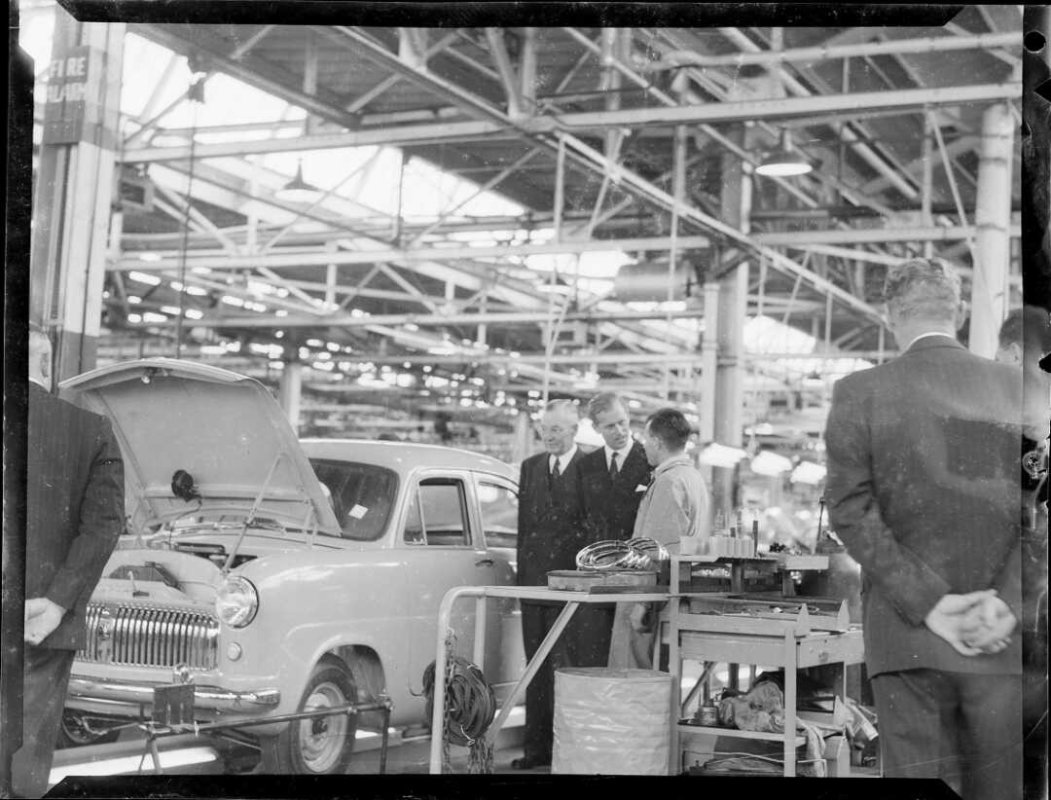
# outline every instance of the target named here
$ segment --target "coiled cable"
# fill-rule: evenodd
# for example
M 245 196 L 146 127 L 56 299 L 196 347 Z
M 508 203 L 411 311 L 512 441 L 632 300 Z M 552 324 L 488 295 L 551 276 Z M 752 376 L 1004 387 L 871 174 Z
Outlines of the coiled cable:
M 445 737 L 450 743 L 460 746 L 471 746 L 483 736 L 495 717 L 497 705 L 494 691 L 479 668 L 465 659 L 455 655 L 450 657 L 447 663 L 445 711 Z M 425 670 L 423 678 L 424 690 L 426 697 L 426 720 L 431 721 L 433 713 L 435 663 L 433 660 Z

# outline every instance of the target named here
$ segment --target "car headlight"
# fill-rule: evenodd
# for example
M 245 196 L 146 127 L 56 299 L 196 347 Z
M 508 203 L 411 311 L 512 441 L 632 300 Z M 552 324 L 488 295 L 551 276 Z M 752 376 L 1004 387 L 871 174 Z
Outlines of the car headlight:
M 227 578 L 218 591 L 215 603 L 215 607 L 218 618 L 224 623 L 235 628 L 241 628 L 246 626 L 253 620 L 258 608 L 259 603 L 257 590 L 251 582 L 244 577 L 232 576 Z

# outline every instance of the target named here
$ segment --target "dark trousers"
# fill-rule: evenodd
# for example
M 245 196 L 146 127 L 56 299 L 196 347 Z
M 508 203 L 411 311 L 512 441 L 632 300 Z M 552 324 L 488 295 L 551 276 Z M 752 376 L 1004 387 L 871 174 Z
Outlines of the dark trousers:
M 57 650 L 35 647 L 27 644 L 24 651 L 23 734 L 22 747 L 13 755 L 12 772 L 12 787 L 16 796 L 38 798 L 46 793 L 55 744 L 65 703 L 69 678 L 75 654 L 73 650 Z
M 884 773 L 887 777 L 940 778 L 966 800 L 997 800 L 1022 797 L 1021 675 L 979 675 L 918 669 L 877 675 L 872 679 Z
M 564 667 L 606 667 L 614 610 L 613 606 L 581 606 L 526 689 L 526 716 L 524 734 L 524 757 L 531 760 L 550 761 L 552 754 L 554 703 L 554 671 Z M 526 658 L 531 660 L 563 608 L 562 604 L 521 601 L 523 642 Z

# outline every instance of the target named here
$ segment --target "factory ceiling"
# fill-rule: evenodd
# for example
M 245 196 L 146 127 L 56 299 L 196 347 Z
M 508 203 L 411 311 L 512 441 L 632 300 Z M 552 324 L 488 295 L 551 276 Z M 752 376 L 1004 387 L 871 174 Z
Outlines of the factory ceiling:
M 1006 100 L 1020 122 L 1021 11 L 1019 6 L 964 7 L 947 25 L 932 27 L 398 27 L 130 22 L 126 30 L 185 59 L 206 93 L 213 76 L 226 74 L 306 112 L 298 119 L 232 120 L 221 126 L 173 126 L 167 112 L 193 102 L 185 67 L 179 75 L 188 90 L 165 108 L 154 97 L 140 115 L 122 120 L 123 226 L 107 277 L 104 355 L 171 354 L 174 335 L 182 355 L 203 357 L 225 343 L 225 364 L 266 373 L 276 354 L 351 366 L 320 371 L 308 383 L 329 396 L 363 399 L 369 391 L 362 369 L 428 370 L 466 386 L 479 377 L 487 392 L 588 394 L 598 380 L 646 403 L 691 397 L 705 313 L 704 286 L 744 261 L 750 265 L 747 308 L 813 336 L 820 355 L 866 358 L 894 344 L 880 322 L 879 293 L 886 264 L 912 254 L 934 253 L 971 269 L 983 111 Z M 508 200 L 521 213 L 474 215 L 463 200 L 430 217 L 386 211 L 334 190 L 300 201 L 280 198 L 293 173 L 262 167 L 258 156 L 277 152 L 293 154 L 379 145 Z M 815 169 L 799 177 L 764 177 L 753 170 L 786 139 Z M 625 255 L 605 292 L 583 289 L 578 266 L 588 254 L 612 251 Z M 748 360 L 751 375 L 788 382 L 805 378 L 775 349 Z M 1017 135 L 1010 203 L 1016 213 L 1021 202 Z M 560 254 L 555 269 L 532 269 L 531 258 Z M 131 273 L 158 281 L 144 291 L 129 289 Z M 1016 229 L 1011 269 L 1016 292 L 1020 272 Z M 359 164 L 337 177 L 348 184 L 369 166 Z

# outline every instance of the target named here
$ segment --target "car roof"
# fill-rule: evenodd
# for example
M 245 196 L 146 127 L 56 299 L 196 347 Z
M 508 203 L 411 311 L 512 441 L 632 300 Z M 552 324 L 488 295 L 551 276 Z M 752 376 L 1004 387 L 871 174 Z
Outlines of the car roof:
M 445 446 L 407 442 L 379 441 L 359 439 L 302 438 L 300 443 L 309 458 L 325 458 L 368 463 L 387 467 L 404 474 L 414 468 L 440 468 L 470 470 L 489 473 L 517 481 L 517 471 L 506 463 L 488 455 Z

